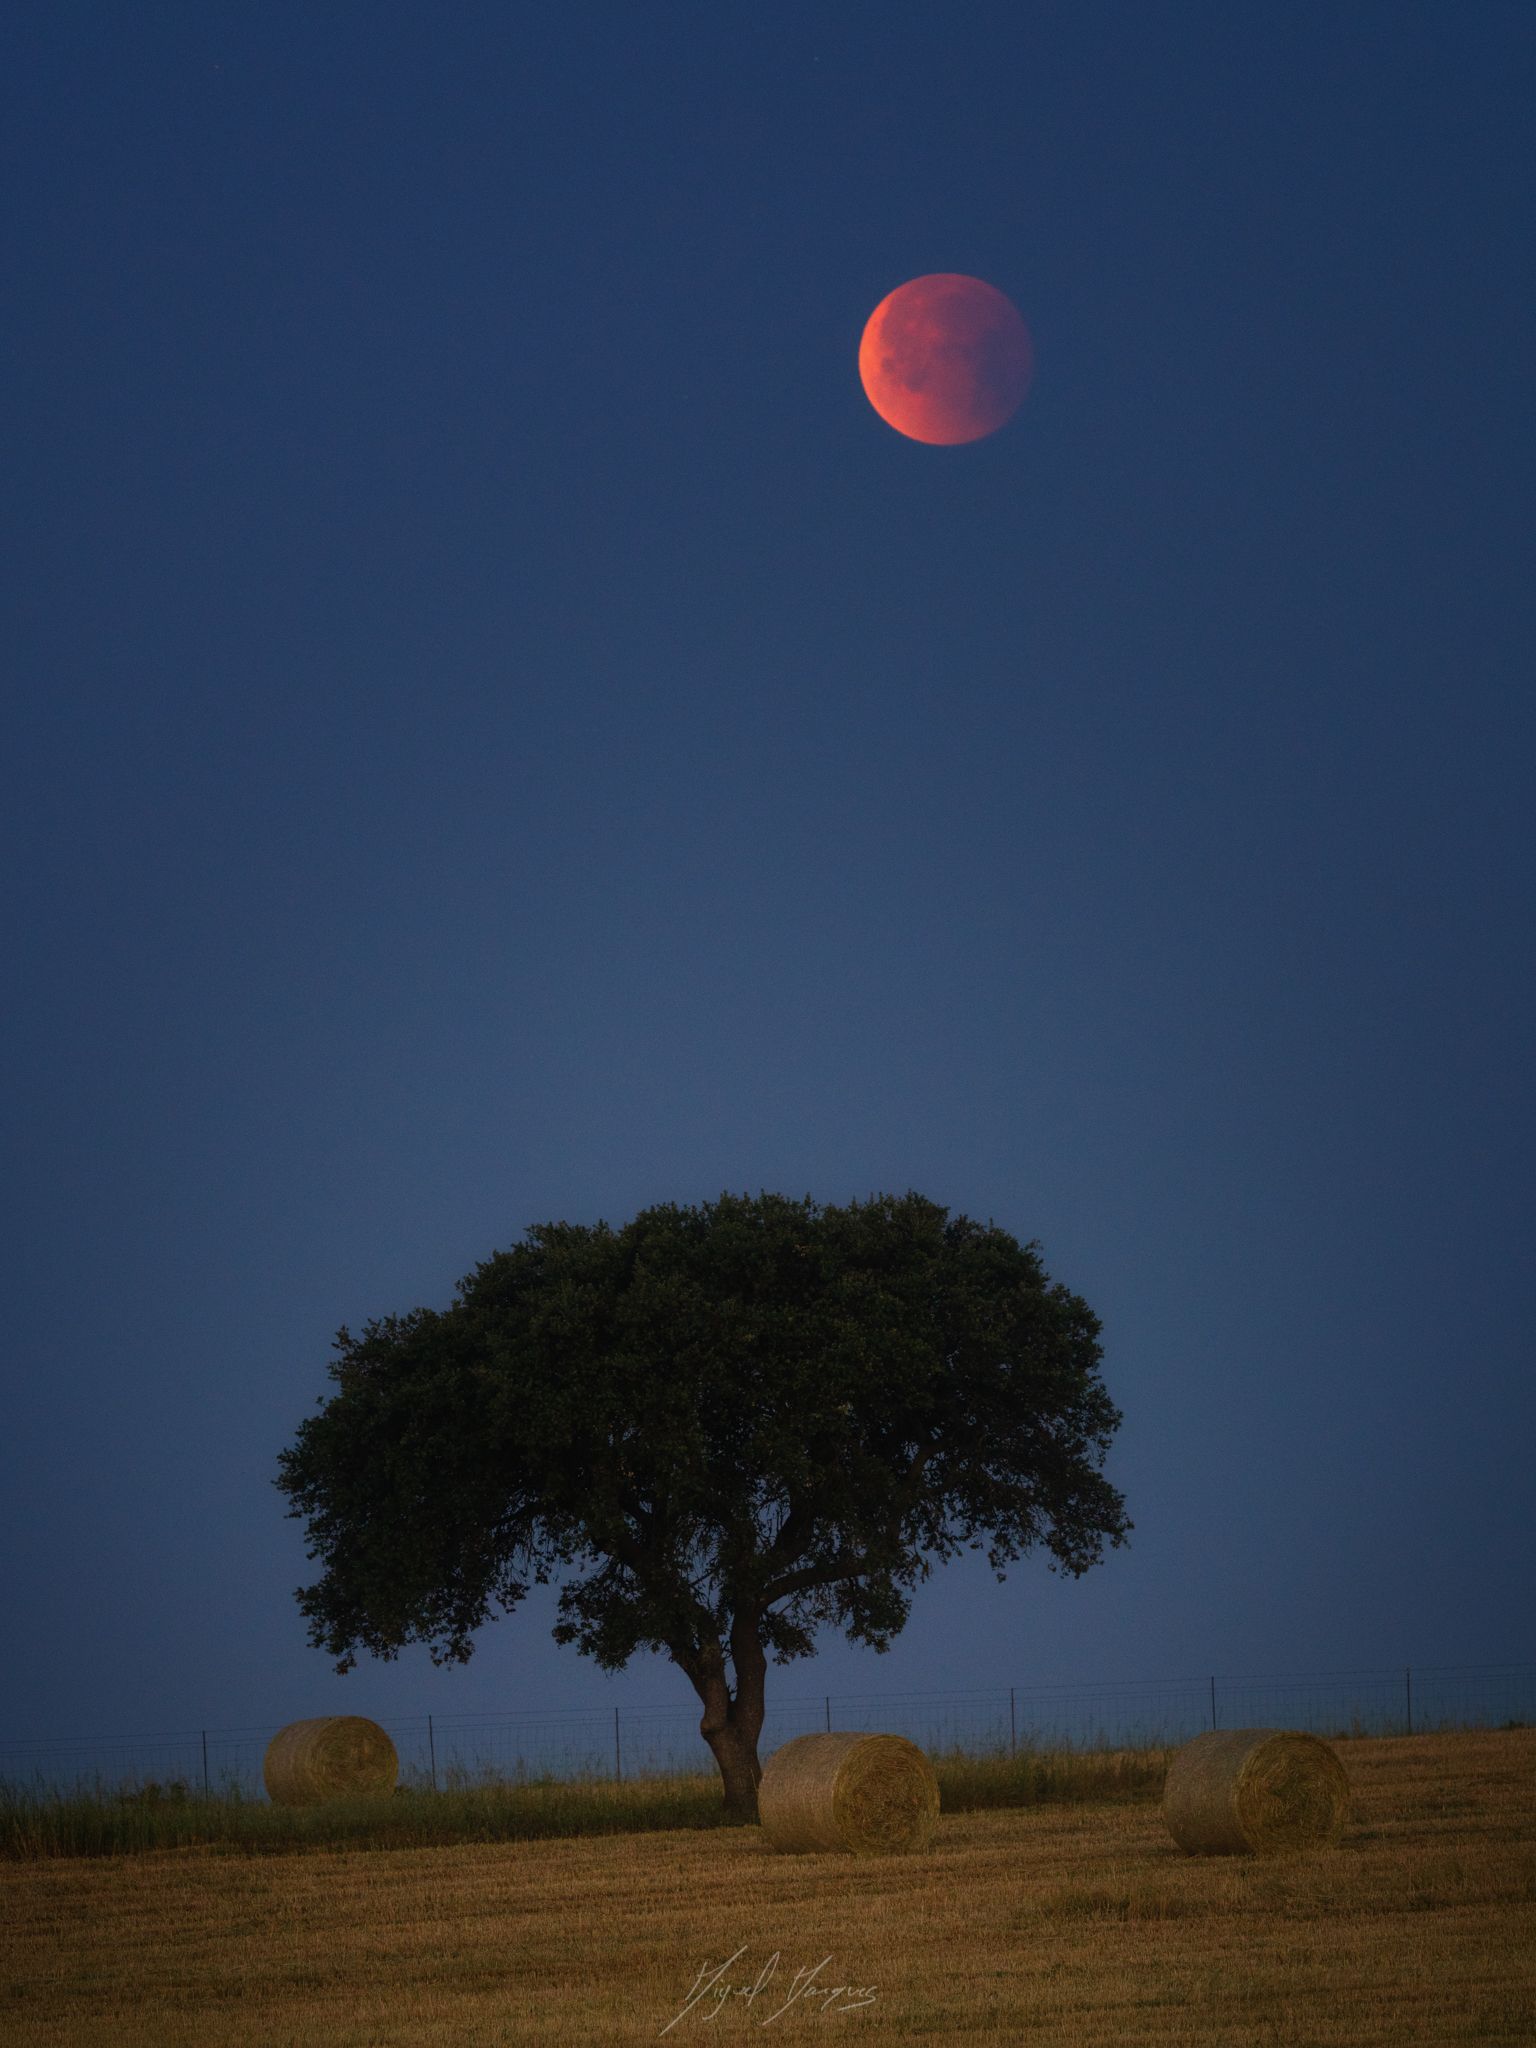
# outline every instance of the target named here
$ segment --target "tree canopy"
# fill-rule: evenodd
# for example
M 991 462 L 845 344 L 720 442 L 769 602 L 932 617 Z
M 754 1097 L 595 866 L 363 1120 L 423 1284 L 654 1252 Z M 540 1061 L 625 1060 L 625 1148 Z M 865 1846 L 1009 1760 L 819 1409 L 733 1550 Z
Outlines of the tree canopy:
M 1099 1321 L 1084 1301 L 1046 1277 L 1036 1247 L 912 1193 L 835 1206 L 767 1194 L 647 1208 L 623 1227 L 545 1223 L 475 1267 L 448 1308 L 390 1315 L 335 1338 L 334 1392 L 281 1455 L 279 1480 L 323 1574 L 297 1596 L 313 1642 L 350 1668 L 361 1650 L 389 1659 L 410 1641 L 427 1643 L 434 1661 L 468 1660 L 477 1630 L 539 1583 L 560 1582 L 555 1636 L 617 1671 L 642 1647 L 667 1655 L 692 1682 L 732 1810 L 754 1812 L 766 1664 L 809 1655 L 823 1626 L 883 1650 L 906 1622 L 914 1584 L 966 1548 L 984 1549 L 995 1572 L 1039 1547 L 1055 1569 L 1080 1575 L 1128 1533 L 1123 1499 L 1100 1470 L 1119 1417 L 1100 1380 Z

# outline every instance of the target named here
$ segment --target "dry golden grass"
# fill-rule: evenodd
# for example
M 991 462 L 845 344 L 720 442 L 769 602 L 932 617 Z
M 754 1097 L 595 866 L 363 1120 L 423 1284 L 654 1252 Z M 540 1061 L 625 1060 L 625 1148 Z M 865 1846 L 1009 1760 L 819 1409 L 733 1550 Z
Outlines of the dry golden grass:
M 1377 2048 L 1377 2044 L 1529 2044 L 1536 2035 L 1536 1730 L 1340 1744 L 1355 1803 L 1339 1845 L 1313 1855 L 1268 1861 L 1184 1857 L 1148 1803 L 1024 1809 L 943 1818 L 931 1850 L 912 1859 L 774 1855 L 754 1831 L 687 1832 L 391 1852 L 323 1851 L 263 1858 L 207 1851 L 12 1864 L 0 1869 L 0 2037 L 14 2048 L 94 2043 L 161 2048 L 471 2048 L 654 2041 L 683 2005 L 700 1969 L 741 1953 L 724 1981 L 748 1987 L 776 1951 L 779 1973 L 753 2001 L 703 1999 L 664 2038 L 750 2038 L 787 1996 L 794 1971 L 826 1961 L 815 1982 L 874 1986 L 874 2000 L 840 2014 L 805 1996 L 773 2022 L 774 2034 L 814 2040 L 857 2029 L 883 2042 L 1027 2043 L 1029 2048 Z

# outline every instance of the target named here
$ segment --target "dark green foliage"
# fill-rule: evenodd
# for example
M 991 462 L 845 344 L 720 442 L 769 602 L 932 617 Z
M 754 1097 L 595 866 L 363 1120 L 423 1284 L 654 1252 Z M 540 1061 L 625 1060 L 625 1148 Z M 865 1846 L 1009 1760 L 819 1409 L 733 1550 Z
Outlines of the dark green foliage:
M 348 1668 L 360 1649 L 385 1658 L 420 1640 L 438 1661 L 467 1659 L 476 1630 L 539 1582 L 561 1579 L 557 1638 L 617 1670 L 642 1646 L 666 1653 L 688 1674 L 705 1706 L 703 1728 L 732 1784 L 723 1745 L 745 1742 L 754 1783 L 764 1660 L 807 1656 L 822 1625 L 883 1650 L 906 1621 L 913 1584 L 966 1547 L 985 1549 L 996 1572 L 1037 1546 L 1066 1573 L 1082 1573 L 1128 1530 L 1121 1497 L 1099 1470 L 1119 1416 L 1099 1381 L 1099 1322 L 1084 1302 L 1046 1278 L 1035 1249 L 913 1194 L 835 1207 L 767 1195 L 648 1209 L 623 1228 L 546 1224 L 476 1267 L 446 1311 L 419 1309 L 337 1336 L 333 1395 L 282 1456 L 279 1484 L 307 1526 L 322 1577 L 298 1596 L 314 1641 Z

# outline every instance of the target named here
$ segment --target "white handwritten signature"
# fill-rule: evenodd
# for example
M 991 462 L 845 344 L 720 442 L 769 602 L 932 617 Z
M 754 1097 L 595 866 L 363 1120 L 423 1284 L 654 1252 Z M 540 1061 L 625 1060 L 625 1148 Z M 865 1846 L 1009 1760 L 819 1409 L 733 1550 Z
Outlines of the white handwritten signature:
M 764 1994 L 780 1973 L 780 1951 L 769 1956 L 754 1980 L 732 1983 L 726 1974 L 746 1953 L 746 1944 L 717 1966 L 703 1964 L 681 2009 L 660 2030 L 662 2036 L 704 2004 L 703 2021 L 714 2020 L 731 2000 L 739 2000 L 749 2012 L 760 1995 L 767 2006 L 772 2000 Z M 801 2000 L 820 2007 L 822 2017 L 864 2009 L 875 2001 L 877 1986 L 823 1983 L 818 1979 L 832 1961 L 830 1953 L 815 1965 L 796 1969 L 781 2002 L 763 2015 L 758 2024 L 769 2025 Z M 782 1983 L 774 1996 L 784 1993 Z

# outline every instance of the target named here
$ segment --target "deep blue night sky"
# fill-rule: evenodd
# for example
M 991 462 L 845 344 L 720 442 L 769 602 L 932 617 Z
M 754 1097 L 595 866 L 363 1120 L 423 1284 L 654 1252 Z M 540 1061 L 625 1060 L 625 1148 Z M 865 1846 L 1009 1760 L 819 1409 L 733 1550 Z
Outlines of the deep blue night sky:
M 423 1650 L 339 1680 L 302 1636 L 303 1537 L 272 1485 L 276 1454 L 320 1393 L 336 1326 L 430 1301 L 530 1224 L 766 1188 L 832 1201 L 909 1188 L 1015 1231 L 1100 1312 L 1134 1541 L 1081 1582 L 957 1565 L 929 1585 L 888 1658 L 841 1645 L 770 1683 L 803 1692 L 1494 1660 L 1528 1655 L 1532 1585 L 1533 609 L 1536 17 L 1527 5 L 1034 5 L 565 8 L 18 3 L 0 28 L 5 288 L 6 1406 L 0 1453 L 5 1609 L 0 1736 L 552 1705 L 693 1703 L 665 1664 L 610 1679 L 548 1640 L 549 1601 L 492 1628 L 467 1670 L 435 1672 Z M 886 428 L 861 396 L 854 357 L 869 309 L 904 278 L 970 271 L 1009 293 L 1035 334 L 1035 388 L 1012 424 L 971 448 L 922 448 Z

